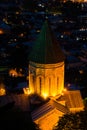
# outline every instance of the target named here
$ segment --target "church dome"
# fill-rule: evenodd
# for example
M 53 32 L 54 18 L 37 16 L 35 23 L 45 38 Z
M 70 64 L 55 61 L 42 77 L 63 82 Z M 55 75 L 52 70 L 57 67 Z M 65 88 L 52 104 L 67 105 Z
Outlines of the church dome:
M 32 48 L 32 50 L 29 57 L 29 60 L 34 62 L 36 63 L 47 64 L 51 64 L 60 62 L 64 61 L 65 58 L 63 53 L 60 47 L 59 43 L 56 38 L 55 38 L 50 26 L 49 27 L 48 21 L 45 21 L 42 27 L 42 29 L 37 39 Z

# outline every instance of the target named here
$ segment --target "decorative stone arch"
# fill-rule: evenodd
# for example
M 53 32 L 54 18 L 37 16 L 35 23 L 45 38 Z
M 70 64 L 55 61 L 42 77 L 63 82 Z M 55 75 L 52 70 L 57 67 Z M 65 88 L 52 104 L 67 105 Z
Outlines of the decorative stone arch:
M 42 93 L 44 89 L 44 77 L 42 75 L 38 75 L 36 78 L 36 90 L 35 90 L 37 94 L 42 95 Z
M 48 75 L 47 77 L 46 75 L 45 86 L 45 91 L 50 97 L 52 94 L 54 81 L 55 80 L 54 75 Z
M 29 88 L 31 93 L 35 93 L 35 89 L 36 87 L 35 86 L 36 82 L 36 78 L 34 74 L 35 73 L 30 73 L 29 78 Z
M 54 64 L 41 64 L 30 62 L 29 69 L 30 67 L 29 72 L 29 82 L 30 92 L 32 93 L 36 93 L 40 95 L 41 96 L 47 95 L 48 96 L 55 96 L 59 94 L 63 91 L 64 85 L 64 62 L 62 62 Z
M 64 77 L 63 73 L 61 73 L 57 75 L 55 79 L 55 89 L 57 92 L 57 94 L 59 94 L 63 91 L 64 85 Z
M 55 89 L 58 94 L 59 88 L 59 77 L 58 75 L 55 79 L 55 83 L 56 81 L 55 85 Z

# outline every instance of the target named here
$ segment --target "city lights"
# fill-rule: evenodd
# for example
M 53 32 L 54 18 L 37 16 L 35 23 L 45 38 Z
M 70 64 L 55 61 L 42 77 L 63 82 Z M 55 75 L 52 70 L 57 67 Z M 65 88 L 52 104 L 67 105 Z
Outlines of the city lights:
M 4 33 L 3 30 L 0 29 L 0 34 L 3 34 Z

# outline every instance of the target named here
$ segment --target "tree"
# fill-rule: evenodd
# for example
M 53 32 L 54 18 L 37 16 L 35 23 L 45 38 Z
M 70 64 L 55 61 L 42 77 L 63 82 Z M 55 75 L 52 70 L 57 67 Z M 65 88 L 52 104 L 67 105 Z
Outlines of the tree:
M 63 116 L 59 119 L 59 121 L 57 125 L 54 129 L 55 130 L 87 130 L 87 124 L 86 126 L 87 122 L 87 111 L 82 111 L 80 112 L 67 114 Z

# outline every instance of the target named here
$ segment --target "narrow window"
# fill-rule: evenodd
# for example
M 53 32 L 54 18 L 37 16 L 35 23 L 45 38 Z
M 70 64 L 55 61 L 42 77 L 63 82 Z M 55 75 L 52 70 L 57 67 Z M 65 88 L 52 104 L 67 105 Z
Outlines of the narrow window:
M 32 78 L 33 84 L 34 82 L 34 76 L 33 74 Z
M 42 82 L 41 77 L 39 77 L 39 88 L 40 90 L 39 91 L 41 95 L 41 90 Z
M 36 91 L 35 88 L 35 84 L 34 75 L 32 75 L 32 83 L 34 90 L 35 91 Z
M 49 92 L 49 96 L 51 93 L 51 78 L 49 78 L 49 91 L 48 89 Z
M 59 78 L 57 76 L 57 89 L 58 91 L 59 82 Z

